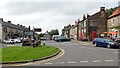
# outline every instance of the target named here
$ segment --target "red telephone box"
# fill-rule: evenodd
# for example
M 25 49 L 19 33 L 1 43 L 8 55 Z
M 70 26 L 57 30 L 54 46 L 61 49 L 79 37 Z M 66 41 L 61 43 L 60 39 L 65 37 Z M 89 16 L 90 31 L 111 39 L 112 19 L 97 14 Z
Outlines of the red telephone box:
M 95 31 L 93 31 L 92 34 L 92 42 L 94 39 L 95 38 L 97 37 L 97 32 Z

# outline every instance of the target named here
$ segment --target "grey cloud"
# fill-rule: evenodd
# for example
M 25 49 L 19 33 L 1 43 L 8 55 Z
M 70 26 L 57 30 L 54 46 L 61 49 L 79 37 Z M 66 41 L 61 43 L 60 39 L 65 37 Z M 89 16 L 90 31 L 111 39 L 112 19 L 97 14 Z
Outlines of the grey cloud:
M 81 14 L 91 13 L 92 12 L 96 9 L 98 9 L 98 7 L 100 7 L 104 4 L 106 4 L 106 2 L 101 3 L 103 2 L 10 2 L 4 6 L 4 8 L 9 10 L 7 14 L 14 15 L 21 15 L 34 13 L 39 12 L 49 12 L 53 11 L 57 13 L 62 13 L 66 15 L 73 16 Z M 110 2 L 109 4 L 111 4 Z
M 38 12 L 46 12 L 55 11 L 64 7 L 64 6 L 68 6 L 71 4 L 63 3 L 57 3 L 51 2 L 53 3 L 45 2 L 11 2 L 7 4 L 2 8 L 4 8 L 10 10 L 7 14 L 16 15 L 26 14 Z

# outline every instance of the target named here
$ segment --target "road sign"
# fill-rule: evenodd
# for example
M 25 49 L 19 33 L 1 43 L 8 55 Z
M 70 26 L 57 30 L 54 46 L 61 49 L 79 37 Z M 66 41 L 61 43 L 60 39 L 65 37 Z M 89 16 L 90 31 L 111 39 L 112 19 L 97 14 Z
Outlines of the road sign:
M 34 28 L 34 31 L 37 32 L 41 32 L 43 30 L 40 28 Z

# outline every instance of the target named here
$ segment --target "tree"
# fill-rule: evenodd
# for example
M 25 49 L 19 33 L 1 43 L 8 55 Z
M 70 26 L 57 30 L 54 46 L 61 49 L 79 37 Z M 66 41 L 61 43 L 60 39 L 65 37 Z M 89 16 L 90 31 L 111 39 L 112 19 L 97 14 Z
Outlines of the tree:
M 38 38 L 43 37 L 43 34 L 42 33 L 38 35 Z
M 113 7 L 115 8 L 106 9 L 106 13 L 107 12 L 111 15 L 118 7 Z
M 51 37 L 54 35 L 59 35 L 59 33 L 58 29 L 53 30 L 55 29 L 51 30 L 50 33 Z

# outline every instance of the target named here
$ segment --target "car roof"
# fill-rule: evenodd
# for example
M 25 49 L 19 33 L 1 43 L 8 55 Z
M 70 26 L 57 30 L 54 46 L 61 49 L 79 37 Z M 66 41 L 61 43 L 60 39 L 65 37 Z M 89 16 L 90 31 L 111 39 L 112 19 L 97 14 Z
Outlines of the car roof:
M 107 39 L 105 38 L 94 38 L 97 39 Z

